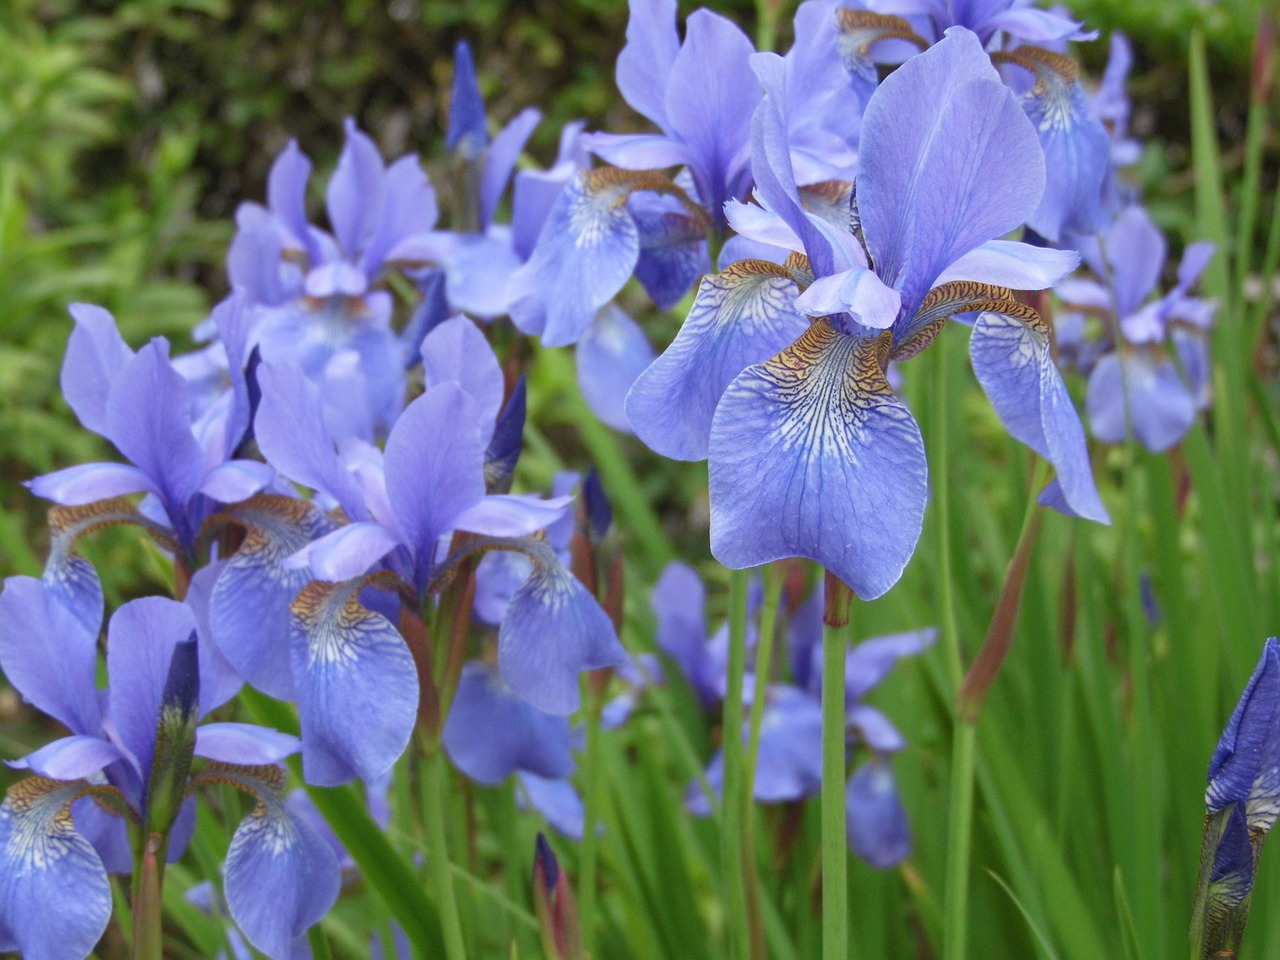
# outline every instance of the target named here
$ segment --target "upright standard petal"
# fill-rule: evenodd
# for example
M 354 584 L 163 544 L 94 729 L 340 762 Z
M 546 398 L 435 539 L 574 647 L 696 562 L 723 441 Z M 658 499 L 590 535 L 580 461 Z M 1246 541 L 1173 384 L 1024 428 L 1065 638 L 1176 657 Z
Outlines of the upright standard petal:
M 371 234 L 384 200 L 384 180 L 385 168 L 378 150 L 371 139 L 357 128 L 353 118 L 347 117 L 344 123 L 346 140 L 336 168 L 328 184 L 326 199 L 330 223 L 343 254 L 351 261 L 357 258 Z
M 800 339 L 771 359 L 748 368 L 732 382 L 716 411 L 710 438 L 711 549 L 716 558 L 731 568 L 743 568 L 786 557 L 803 556 L 822 564 L 866 600 L 881 596 L 899 579 L 920 535 L 927 492 L 924 447 L 918 428 L 908 409 L 893 395 L 884 374 L 889 334 L 874 341 L 838 334 L 825 319 L 815 322 Z
M 664 95 L 668 85 L 668 78 L 680 48 L 676 27 L 677 0 L 634 0 L 629 5 L 630 14 L 626 34 L 627 43 L 619 54 L 616 71 L 617 85 L 625 100 L 637 111 L 666 131 L 667 123 Z
M 448 381 L 458 383 L 475 401 L 477 420 L 487 428 L 496 419 L 503 403 L 505 386 L 502 371 L 492 348 L 479 328 L 468 318 L 459 316 L 444 321 L 431 330 L 423 341 L 421 347 L 426 389 Z
M 363 606 L 358 597 L 364 581 L 358 580 L 338 584 L 315 581 L 303 588 L 290 606 L 294 618 L 291 651 L 303 745 L 303 770 L 308 783 L 326 786 L 339 785 L 357 777 L 369 782 L 384 774 L 402 754 L 412 732 L 418 705 L 418 684 L 413 660 L 402 637 L 387 619 Z
M 704 277 L 690 312 L 674 341 L 637 379 L 625 401 L 626 414 L 638 436 L 654 451 L 674 459 L 697 460 L 706 458 L 716 406 L 728 385 L 748 366 L 773 356 L 804 333 L 809 323 L 794 304 L 799 290 L 785 268 L 765 261 L 751 260 L 733 264 L 721 274 Z
M 65 782 L 33 776 L 13 786 L 0 809 L 0 950 L 16 949 L 28 960 L 83 960 L 94 948 L 110 920 L 112 906 L 111 888 L 103 864 L 91 844 L 75 830 L 70 808 L 73 801 L 94 789 L 84 781 Z
M 115 379 L 134 354 L 122 339 L 112 315 L 102 307 L 84 303 L 73 303 L 68 308 L 76 324 L 69 338 L 61 372 L 62 393 L 84 427 L 105 436 L 108 429 L 106 419 L 107 402 Z
M 306 183 L 311 169 L 311 163 L 298 147 L 296 141 L 291 140 L 287 147 L 274 161 L 268 176 L 267 193 L 269 208 L 292 235 L 298 245 L 307 255 L 312 265 L 322 260 L 319 248 L 306 217 L 305 204 Z
M 980 314 L 970 340 L 970 356 L 976 376 L 1008 432 L 1055 466 L 1059 490 L 1073 514 L 1103 523 L 1111 522 L 1095 487 L 1083 428 L 1050 350 L 1049 331 L 1036 312 L 1013 301 L 1006 291 L 996 291 L 1007 304 Z M 951 284 L 947 287 L 961 287 L 965 284 Z
M 229 847 L 225 869 L 225 893 L 230 913 L 253 946 L 275 960 L 291 960 L 295 940 L 326 914 L 337 898 L 340 882 L 338 858 L 323 838 L 290 809 L 283 799 L 284 771 L 276 766 L 232 766 L 214 763 L 201 772 L 200 780 L 230 784 L 251 794 L 257 801 L 253 810 L 239 825 Z
M 473 57 L 469 44 L 464 40 L 460 40 L 455 47 L 454 70 L 449 108 L 449 119 L 446 137 L 446 150 L 451 153 L 458 153 L 466 159 L 477 157 L 488 143 L 488 133 L 485 106 L 476 75 Z
M 858 196 L 863 228 L 877 274 L 902 295 L 902 316 L 912 317 L 939 275 L 962 255 L 1022 224 L 1035 209 L 1044 189 L 1044 160 L 1034 130 L 1008 88 L 1002 84 L 974 34 L 956 29 L 928 51 L 909 59 L 881 84 L 867 105 L 861 134 Z
M 546 544 L 531 540 L 527 551 L 535 563 L 530 577 L 513 596 L 499 630 L 499 663 L 503 678 L 515 693 L 546 713 L 566 715 L 577 709 L 579 702 L 578 675 L 581 671 L 622 664 L 626 657 L 610 620 L 593 596 L 564 568 Z

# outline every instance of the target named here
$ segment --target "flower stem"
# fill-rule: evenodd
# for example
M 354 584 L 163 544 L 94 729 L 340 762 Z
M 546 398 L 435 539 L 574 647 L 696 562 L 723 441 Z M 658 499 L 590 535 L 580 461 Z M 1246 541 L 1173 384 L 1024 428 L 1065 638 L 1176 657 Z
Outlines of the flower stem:
M 438 911 L 442 924 L 447 960 L 465 960 L 466 955 L 448 855 L 445 821 L 447 797 L 446 792 L 447 764 L 443 751 L 437 745 L 425 758 L 422 767 L 422 775 L 424 783 L 422 811 L 426 829 L 428 862 L 432 877 Z
M 823 624 L 822 719 L 821 845 L 822 849 L 822 960 L 846 960 L 848 939 L 847 902 L 847 849 L 845 795 L 846 716 L 845 695 L 846 652 L 845 627 Z
M 164 857 L 167 845 L 164 837 L 158 834 L 151 834 L 145 838 L 133 904 L 133 960 L 162 960 L 163 956 L 161 912 Z
M 746 632 L 748 593 L 748 572 L 743 570 L 730 571 L 729 588 L 729 650 L 727 688 L 723 711 L 722 747 L 724 759 L 724 784 L 721 808 L 721 852 L 730 937 L 730 957 L 742 958 L 750 957 L 751 930 L 746 871 L 754 866 L 745 862 L 743 844 L 751 785 L 744 779 L 743 730 L 743 694 L 746 663 Z

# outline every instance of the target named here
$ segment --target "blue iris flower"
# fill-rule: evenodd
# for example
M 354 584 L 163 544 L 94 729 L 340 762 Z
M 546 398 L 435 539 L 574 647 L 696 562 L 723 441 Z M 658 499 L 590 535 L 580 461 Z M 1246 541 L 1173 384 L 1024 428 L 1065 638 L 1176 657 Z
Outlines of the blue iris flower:
M 1009 432 L 1055 464 L 1059 475 L 1042 498 L 1068 512 L 1106 521 L 1093 481 L 1082 428 L 1052 358 L 1048 327 L 1006 289 L 1039 289 L 1053 284 L 1075 266 L 1077 255 L 998 240 L 1035 211 L 1044 187 L 1044 161 L 1035 132 L 971 32 L 954 29 L 940 43 L 903 64 L 873 94 L 863 117 L 856 195 L 850 194 L 848 225 L 840 227 L 802 205 L 787 146 L 786 75 L 781 59 L 764 53 L 753 60 L 767 94 L 753 121 L 753 169 L 762 209 L 751 218 L 766 243 L 788 237 L 808 258 L 741 262 L 704 281 L 686 323 L 668 351 L 637 380 L 626 405 L 637 434 L 657 451 L 685 459 L 709 458 L 712 552 L 735 569 L 795 555 L 815 559 L 867 599 L 881 595 L 898 580 L 920 534 L 927 489 L 923 442 L 911 412 L 892 393 L 885 372 L 889 360 L 907 360 L 926 347 L 953 313 L 980 311 L 970 344 L 974 370 Z
M 331 907 L 338 890 L 338 863 L 324 843 L 286 810 L 281 789 L 285 776 L 278 763 L 299 748 L 294 737 L 244 723 L 208 723 L 194 730 L 194 755 L 212 761 L 192 777 L 161 760 L 172 711 L 200 718 L 236 693 L 240 682 L 210 659 L 203 610 L 213 570 L 196 575 L 190 595 L 197 607 L 154 596 L 128 602 L 116 611 L 107 629 L 107 690 L 96 688 L 98 627 L 88 627 L 37 579 L 10 577 L 0 595 L 0 667 L 25 698 L 66 725 L 72 733 L 11 764 L 36 774 L 12 788 L 0 811 L 0 950 L 18 949 L 31 957 L 77 960 L 89 954 L 110 917 L 112 899 L 106 874 L 131 868 L 123 821 L 105 811 L 168 832 L 170 858 L 180 856 L 194 828 L 194 797 L 186 798 L 170 827 L 151 821 L 167 775 L 181 777 L 169 799 L 203 783 L 228 783 L 250 793 L 258 803 L 234 835 L 225 868 L 225 887 L 233 916 L 251 943 L 273 958 L 288 958 L 293 943 Z M 274 891 L 268 900 L 259 895 L 266 885 Z

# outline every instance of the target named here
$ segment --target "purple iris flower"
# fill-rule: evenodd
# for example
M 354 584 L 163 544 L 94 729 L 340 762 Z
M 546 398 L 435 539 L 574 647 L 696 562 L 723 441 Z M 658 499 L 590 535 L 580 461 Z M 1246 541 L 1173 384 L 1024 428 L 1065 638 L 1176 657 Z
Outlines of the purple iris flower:
M 158 336 L 135 353 L 124 342 L 111 315 L 101 307 L 75 303 L 70 309 L 75 322 L 62 369 L 63 394 L 84 426 L 110 440 L 131 463 L 91 463 L 63 469 L 31 480 L 27 485 L 37 495 L 63 505 L 78 506 L 138 492 L 147 493 L 142 512 L 171 537 L 170 547 L 191 567 L 199 525 L 222 503 L 239 501 L 268 486 L 274 474 L 265 464 L 235 457 L 249 423 L 250 405 L 242 367 L 245 305 L 236 297 L 217 307 L 212 318 L 223 335 L 230 362 L 230 386 L 219 403 L 205 403 L 198 412 L 189 382 L 173 367 L 167 340 Z
M 1206 804 L 1210 815 L 1220 814 L 1234 804 L 1244 809 L 1249 830 L 1256 834 L 1267 833 L 1280 813 L 1280 645 L 1274 637 L 1266 641 L 1262 655 L 1226 726 L 1209 764 Z
M 174 771 L 164 749 L 175 721 L 189 715 L 191 724 L 234 694 L 239 682 L 210 668 L 199 610 L 164 598 L 144 598 L 124 604 L 107 627 L 107 691 L 96 688 L 98 629 L 87 627 L 36 579 L 12 577 L 0 595 L 0 667 L 25 698 L 66 725 L 72 733 L 11 764 L 37 775 L 14 786 L 0 810 L 0 948 L 55 960 L 88 956 L 110 917 L 112 899 L 106 873 L 130 869 L 123 823 L 87 797 L 93 796 L 122 816 L 149 824 L 163 798 L 180 801 L 192 785 L 229 782 L 254 796 L 258 805 L 234 834 L 226 865 L 226 888 L 233 915 L 251 943 L 272 957 L 288 957 L 290 945 L 326 912 L 337 895 L 337 862 L 322 841 L 287 812 L 281 791 L 285 774 L 276 764 L 299 748 L 296 738 L 243 723 L 210 723 L 194 730 L 194 755 L 214 761 L 189 778 L 185 770 Z M 169 832 L 169 857 L 179 857 L 194 827 L 194 798 L 186 798 L 172 824 L 152 826 Z M 174 790 L 166 790 L 166 775 L 181 777 Z M 267 901 L 259 893 L 268 886 L 275 894 Z M 195 596 L 207 596 L 201 584 L 193 584 Z
M 384 431 L 403 406 L 404 349 L 391 326 L 392 295 L 374 288 L 385 264 L 417 257 L 416 241 L 433 228 L 438 215 L 435 193 L 417 158 L 407 154 L 387 168 L 372 140 L 347 119 L 345 145 L 326 192 L 331 234 L 313 227 L 306 218 L 305 191 L 312 164 L 293 141 L 273 164 L 268 181 L 268 207 L 246 202 L 237 210 L 237 233 L 227 256 L 231 283 L 254 301 L 256 320 L 253 336 L 265 361 L 297 363 L 315 383 L 330 385 L 345 400 L 326 411 L 335 426 L 363 423 L 362 436 Z M 353 421 L 352 400 L 360 397 L 359 420 Z
M 588 149 L 615 166 L 636 170 L 682 166 L 689 169 L 697 195 L 719 229 L 724 229 L 723 206 L 729 198 L 744 198 L 750 185 L 750 115 L 759 100 L 759 87 L 747 61 L 755 49 L 744 33 L 727 19 L 701 8 L 688 17 L 683 43 L 676 32 L 676 0 L 632 0 L 626 45 L 617 59 L 617 84 L 628 104 L 660 128 L 661 134 L 594 134 L 587 139 Z
M 926 347 L 953 313 L 981 311 L 970 342 L 974 370 L 1009 432 L 1053 463 L 1059 474 L 1045 497 L 1077 514 L 1107 520 L 1093 483 L 1082 428 L 1051 356 L 1048 327 L 1005 288 L 1040 289 L 1071 270 L 1077 256 L 994 239 L 1017 227 L 1036 209 L 1044 184 L 1043 158 L 1035 132 L 972 33 L 955 29 L 940 43 L 903 64 L 875 91 L 864 114 L 851 229 L 840 230 L 801 204 L 787 146 L 786 79 L 780 58 L 762 53 L 753 60 L 767 94 L 753 121 L 755 188 L 765 208 L 758 220 L 765 240 L 789 234 L 807 252 L 807 263 L 746 261 L 704 281 L 680 336 L 633 387 L 627 408 L 638 435 L 658 451 L 691 459 L 710 458 L 711 550 L 727 566 L 739 568 L 795 555 L 815 559 L 867 599 L 881 595 L 898 580 L 919 536 L 927 490 L 923 442 L 911 412 L 892 394 L 885 372 L 889 360 L 907 360 Z M 679 400 L 660 413 L 651 401 L 659 392 Z
M 1142 208 L 1134 206 L 1124 209 L 1100 241 L 1086 246 L 1086 257 L 1095 273 L 1110 280 L 1109 287 L 1092 280 L 1074 278 L 1057 285 L 1058 296 L 1067 303 L 1112 319 L 1120 335 L 1113 348 L 1094 364 L 1085 398 L 1092 433 L 1106 443 L 1121 443 L 1130 433 L 1149 450 L 1162 451 L 1180 440 L 1189 430 L 1198 411 L 1207 405 L 1209 376 L 1206 333 L 1213 316 L 1212 304 L 1189 295 L 1213 253 L 1213 245 L 1200 241 L 1185 248 L 1175 287 L 1163 296 L 1149 301 L 1164 264 L 1167 241 Z

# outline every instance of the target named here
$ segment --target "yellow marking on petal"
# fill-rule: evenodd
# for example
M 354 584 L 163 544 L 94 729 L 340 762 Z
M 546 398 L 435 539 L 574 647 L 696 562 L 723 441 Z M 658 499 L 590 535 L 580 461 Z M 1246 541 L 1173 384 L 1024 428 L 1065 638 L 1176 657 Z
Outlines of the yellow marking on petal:
M 1063 83 L 1069 84 L 1077 82 L 1079 71 L 1078 62 L 1058 52 L 1031 45 L 1019 46 L 1015 51 L 994 51 L 990 56 L 993 63 L 1013 63 L 1033 73 L 1040 82 L 1048 82 L 1050 74 Z
M 308 634 L 308 654 L 311 662 L 338 663 L 353 663 L 357 658 L 362 635 L 370 624 L 374 624 L 374 632 L 383 632 L 379 622 L 386 623 L 385 618 L 364 606 L 359 599 L 360 591 L 366 586 L 373 584 L 399 590 L 404 586 L 397 576 L 388 572 L 381 571 L 339 583 L 314 580 L 304 586 L 290 604 L 290 610 Z
M 695 220 L 702 233 L 710 228 L 710 219 L 706 211 L 692 199 L 661 170 L 653 169 L 636 171 L 613 167 L 602 167 L 582 172 L 585 194 L 593 200 L 607 199 L 612 210 L 623 205 L 632 193 L 638 191 L 650 191 L 675 197 Z
M 971 312 L 985 312 L 998 314 L 1019 321 L 1047 340 L 1050 334 L 1047 326 L 1034 309 L 1016 300 L 1009 289 L 973 281 L 953 281 L 933 288 L 926 297 L 908 327 L 912 332 L 892 348 L 891 359 L 897 362 L 909 360 L 930 345 L 947 321 L 956 313 Z
M 910 22 L 903 18 L 891 15 L 881 14 L 866 10 L 842 8 L 836 12 L 837 29 L 857 44 L 856 51 L 860 58 L 867 58 L 872 43 L 887 39 L 899 39 L 914 43 L 921 51 L 928 50 L 929 42 L 915 33 Z
M 802 292 L 808 288 L 813 283 L 815 278 L 811 264 L 807 255 L 793 250 L 788 256 L 783 266 L 785 273 L 794 280 Z
M 18 864 L 18 873 L 46 870 L 71 851 L 73 840 L 77 836 L 70 806 L 83 796 L 109 791 L 124 801 L 117 788 L 92 784 L 83 779 L 68 781 L 52 779 L 36 775 L 26 778 L 10 787 L 4 802 L 11 814 L 11 828 L 7 845 L 10 862 Z

